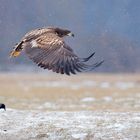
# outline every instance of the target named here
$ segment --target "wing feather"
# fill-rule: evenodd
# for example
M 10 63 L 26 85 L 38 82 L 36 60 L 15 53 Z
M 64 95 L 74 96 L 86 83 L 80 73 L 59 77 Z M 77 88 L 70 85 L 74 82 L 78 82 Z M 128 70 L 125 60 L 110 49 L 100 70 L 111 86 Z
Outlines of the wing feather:
M 40 67 L 46 69 L 51 70 L 57 73 L 65 74 L 69 75 L 72 74 L 76 74 L 76 72 L 81 72 L 87 70 L 92 69 L 101 65 L 102 61 L 94 64 L 92 65 L 87 65 L 85 62 L 89 60 L 94 54 L 94 53 L 89 56 L 90 57 L 84 58 L 79 58 L 67 44 L 59 37 L 55 34 L 42 34 L 44 35 L 40 36 L 34 40 L 37 44 L 37 47 L 33 47 L 31 41 L 25 47 L 25 51 L 29 57 L 31 59 Z

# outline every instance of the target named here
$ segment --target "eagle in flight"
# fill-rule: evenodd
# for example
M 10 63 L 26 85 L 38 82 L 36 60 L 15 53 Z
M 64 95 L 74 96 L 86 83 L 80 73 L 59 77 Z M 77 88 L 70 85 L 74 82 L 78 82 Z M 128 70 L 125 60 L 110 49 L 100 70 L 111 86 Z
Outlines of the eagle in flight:
M 26 34 L 25 35 L 21 40 L 14 48 L 11 52 L 10 55 L 12 57 L 16 57 L 20 54 L 23 49 L 28 56 L 31 60 L 32 60 L 40 67 L 45 69 L 52 70 L 53 72 L 70 75 L 71 74 L 76 74 L 77 72 L 88 71 L 92 70 L 97 67 L 101 65 L 104 61 L 97 62 L 93 64 L 89 65 L 85 63 L 95 54 L 95 52 L 90 55 L 89 57 L 85 58 L 81 58 L 76 55 L 71 47 L 64 41 L 64 37 L 69 36 L 73 36 L 74 38 L 74 34 L 69 31 L 69 30 L 56 27 L 49 27 L 47 28 L 39 28 L 31 31 Z

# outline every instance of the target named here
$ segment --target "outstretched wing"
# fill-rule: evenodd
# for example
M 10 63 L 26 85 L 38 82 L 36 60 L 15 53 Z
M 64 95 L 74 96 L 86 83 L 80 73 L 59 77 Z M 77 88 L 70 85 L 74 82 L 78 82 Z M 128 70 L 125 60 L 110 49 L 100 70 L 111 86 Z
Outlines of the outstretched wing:
M 25 51 L 29 57 L 31 59 L 39 66 L 45 69 L 52 70 L 53 72 L 70 75 L 72 72 L 72 74 L 76 74 L 76 72 L 81 72 L 87 70 L 91 70 L 97 67 L 103 63 L 103 61 L 90 65 L 85 64 L 86 61 L 91 58 L 94 54 L 94 53 L 90 56 L 87 58 L 79 58 L 73 51 L 63 40 L 63 39 L 54 34 L 48 33 L 50 34 L 43 35 L 27 43 L 27 44 L 25 47 Z

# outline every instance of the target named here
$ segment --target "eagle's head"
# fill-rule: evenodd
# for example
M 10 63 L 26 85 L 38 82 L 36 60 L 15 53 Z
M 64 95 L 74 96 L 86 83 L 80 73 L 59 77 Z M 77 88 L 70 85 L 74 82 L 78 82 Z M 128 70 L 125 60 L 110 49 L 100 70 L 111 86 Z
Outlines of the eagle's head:
M 53 31 L 54 32 L 60 37 L 70 36 L 74 37 L 74 34 L 69 30 L 56 27 L 48 27 L 48 29 Z

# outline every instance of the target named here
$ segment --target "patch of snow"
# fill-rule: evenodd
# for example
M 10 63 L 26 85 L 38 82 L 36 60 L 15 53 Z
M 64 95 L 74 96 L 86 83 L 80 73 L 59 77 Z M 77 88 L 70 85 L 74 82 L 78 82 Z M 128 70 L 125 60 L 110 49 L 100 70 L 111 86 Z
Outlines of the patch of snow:
M 31 87 L 46 87 L 61 88 L 70 88 L 74 90 L 76 90 L 80 88 L 95 87 L 97 85 L 96 82 L 88 80 L 84 80 L 79 83 L 80 82 L 76 82 L 64 81 L 65 80 L 61 81 L 57 82 L 59 81 L 42 81 L 44 82 L 40 81 L 32 81 L 32 83 L 28 83 L 28 88 Z M 26 88 L 25 85 L 27 86 L 27 83 L 26 85 L 24 80 L 23 82 L 19 82 L 19 86 L 26 90 L 29 90 L 24 88 Z
M 81 86 L 77 84 L 73 85 L 70 85 L 71 89 L 73 90 L 77 90 L 81 88 Z
M 81 83 L 83 86 L 94 87 L 98 84 L 94 81 L 86 80 Z
M 109 102 L 113 100 L 112 97 L 108 96 L 107 96 L 103 97 L 103 99 L 104 101 Z
M 45 102 L 45 103 L 37 107 L 39 109 L 47 109 L 45 108 L 53 109 L 57 109 L 57 105 L 53 103 L 49 102 Z
M 108 82 L 102 82 L 101 84 L 100 82 L 100 87 L 103 88 L 110 88 L 110 83 Z
M 87 133 L 74 133 L 76 134 L 72 134 L 72 137 L 76 139 L 81 139 L 81 140 L 85 138 L 87 135 Z
M 95 98 L 91 97 L 87 97 L 80 100 L 83 102 L 92 102 L 96 100 Z
M 135 83 L 131 82 L 117 82 L 115 83 L 115 87 L 116 87 L 120 89 L 125 90 L 130 88 L 134 88 L 135 87 Z

